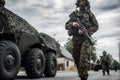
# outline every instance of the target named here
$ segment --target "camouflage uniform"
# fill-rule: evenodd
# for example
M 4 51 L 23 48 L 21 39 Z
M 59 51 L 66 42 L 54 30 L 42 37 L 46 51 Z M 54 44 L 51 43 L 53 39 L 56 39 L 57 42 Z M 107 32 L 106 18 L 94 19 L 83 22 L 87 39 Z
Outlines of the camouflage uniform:
M 76 27 L 73 27 L 72 23 L 75 22 L 76 22 L 76 20 L 71 18 L 71 17 L 70 18 L 67 22 L 66 21 L 65 28 L 68 30 L 72 30 L 73 37 L 72 40 L 73 44 L 73 48 L 72 52 L 73 51 L 72 55 L 73 57 L 78 70 L 79 77 L 82 79 L 83 78 L 88 78 L 88 52 L 87 52 L 89 47 L 89 43 L 88 42 L 84 36 L 79 34 L 78 31 L 78 29 L 74 28 Z M 87 25 L 86 29 L 87 29 L 90 36 L 95 32 L 96 32 L 98 28 L 98 24 L 94 15 L 91 11 L 81 12 L 83 11 L 77 11 L 77 10 L 73 12 L 70 14 L 70 16 L 72 15 L 75 13 L 76 14 L 76 18 L 79 17 L 77 18 L 82 18 L 85 22 L 86 26 Z
M 103 56 L 101 58 L 101 64 L 103 72 L 103 75 L 105 75 L 106 70 L 108 75 L 109 75 L 109 71 L 110 59 L 106 52 L 107 51 L 103 51 Z
M 5 5 L 5 0 L 0 0 L 0 7 Z

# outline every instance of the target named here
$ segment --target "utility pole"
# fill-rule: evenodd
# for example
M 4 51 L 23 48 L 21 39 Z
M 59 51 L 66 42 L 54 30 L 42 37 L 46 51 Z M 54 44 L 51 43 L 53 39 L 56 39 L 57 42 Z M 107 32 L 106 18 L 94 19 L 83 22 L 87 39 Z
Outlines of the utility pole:
M 54 33 L 54 35 L 53 33 L 54 39 L 58 33 Z
M 54 33 L 53 36 L 56 41 L 56 35 L 59 33 Z
M 120 61 L 120 39 L 118 39 L 118 43 L 119 53 L 119 63 Z
M 56 39 L 56 35 L 59 33 L 54 33 L 53 36 L 53 37 L 58 43 L 60 42 Z

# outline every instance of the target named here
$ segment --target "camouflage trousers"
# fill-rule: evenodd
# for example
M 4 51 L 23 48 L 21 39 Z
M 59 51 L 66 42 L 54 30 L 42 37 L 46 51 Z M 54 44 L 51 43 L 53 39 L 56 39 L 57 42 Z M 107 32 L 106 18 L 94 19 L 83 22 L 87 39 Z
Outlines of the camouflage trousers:
M 109 64 L 103 63 L 102 66 L 102 70 L 104 75 L 107 70 L 107 74 L 109 74 Z
M 79 77 L 82 78 L 88 78 L 88 51 L 87 51 L 89 47 L 88 43 L 89 42 L 85 41 L 80 42 L 73 39 L 73 50 L 71 51 L 73 51 L 72 55 L 73 57 L 78 70 Z

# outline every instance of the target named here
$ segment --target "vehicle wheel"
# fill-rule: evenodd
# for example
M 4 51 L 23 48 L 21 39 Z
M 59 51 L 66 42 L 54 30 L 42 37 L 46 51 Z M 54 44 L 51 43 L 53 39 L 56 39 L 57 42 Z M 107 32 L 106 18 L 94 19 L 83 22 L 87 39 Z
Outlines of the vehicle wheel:
M 26 58 L 25 61 L 25 69 L 28 76 L 28 77 L 33 78 L 38 78 L 42 77 L 42 76 L 44 72 L 45 64 L 45 60 L 44 55 L 42 51 L 43 50 L 41 50 L 37 48 L 33 48 L 33 49 L 28 52 L 30 53 L 26 53 L 28 54 L 24 57 Z
M 7 80 L 10 79 L 10 80 L 15 78 L 19 70 L 21 62 L 21 58 L 19 49 L 18 48 L 13 42 L 9 41 L 0 41 L 0 80 L 5 80 L 3 79 Z
M 56 55 L 54 53 L 50 52 L 47 54 L 46 61 L 46 62 L 44 74 L 46 77 L 54 77 L 56 75 L 57 69 L 57 62 Z

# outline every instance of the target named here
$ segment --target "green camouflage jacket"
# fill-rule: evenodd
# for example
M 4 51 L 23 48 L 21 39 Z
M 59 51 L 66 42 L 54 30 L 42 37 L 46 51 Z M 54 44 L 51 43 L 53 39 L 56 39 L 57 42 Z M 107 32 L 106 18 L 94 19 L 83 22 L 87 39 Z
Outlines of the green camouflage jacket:
M 109 56 L 107 55 L 103 55 L 101 59 L 101 65 L 108 64 L 106 65 L 110 65 L 111 61 Z
M 65 26 L 66 30 L 72 30 L 74 34 L 73 37 L 76 36 L 78 37 L 79 36 L 78 31 L 78 30 L 73 27 L 72 24 L 74 22 L 75 22 L 77 21 L 70 16 L 75 16 L 75 18 L 81 18 L 85 21 L 84 25 L 85 23 L 87 27 L 86 28 L 88 31 L 89 35 L 91 35 L 98 30 L 98 23 L 93 13 L 89 11 L 90 12 L 84 13 L 82 13 L 77 11 L 73 11 L 70 15 L 69 17 L 71 18 L 66 22 Z

